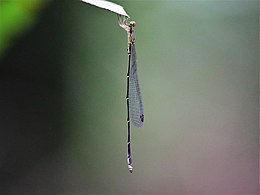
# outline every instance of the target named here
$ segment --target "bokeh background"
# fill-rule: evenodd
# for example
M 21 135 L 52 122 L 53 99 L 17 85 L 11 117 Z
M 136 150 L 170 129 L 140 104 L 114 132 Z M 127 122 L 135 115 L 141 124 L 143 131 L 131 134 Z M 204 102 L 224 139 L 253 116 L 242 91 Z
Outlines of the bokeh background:
M 145 125 L 139 129 L 132 128 L 132 145 L 134 165 L 134 174 L 128 172 L 126 161 L 126 106 L 127 36 L 125 31 L 119 28 L 115 14 L 78 1 L 60 0 L 0 0 L 0 194 L 60 194 L 69 195 L 92 194 L 152 194 L 255 195 L 259 193 L 259 81 L 259 0 L 243 0 L 135 1 L 113 1 L 123 6 L 131 17 L 137 22 L 136 32 L 137 40 L 138 72 L 140 80 L 145 111 Z

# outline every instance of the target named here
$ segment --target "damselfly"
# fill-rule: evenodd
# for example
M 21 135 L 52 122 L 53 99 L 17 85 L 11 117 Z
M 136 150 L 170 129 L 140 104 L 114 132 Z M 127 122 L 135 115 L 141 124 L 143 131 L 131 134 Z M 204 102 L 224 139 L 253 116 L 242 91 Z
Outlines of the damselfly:
M 131 152 L 131 133 L 130 128 L 131 130 L 130 119 L 132 124 L 136 127 L 141 127 L 144 121 L 144 110 L 141 95 L 139 83 L 137 75 L 137 64 L 135 44 L 135 28 L 136 24 L 133 20 L 128 23 L 127 18 L 127 17 L 120 15 L 118 15 L 118 20 L 120 27 L 121 27 L 125 30 L 126 30 L 128 37 L 128 59 L 127 82 L 127 91 L 126 95 L 127 107 L 127 129 L 128 127 L 127 135 L 128 133 L 127 140 L 127 158 L 128 168 L 131 173 L 133 172 L 133 164 Z

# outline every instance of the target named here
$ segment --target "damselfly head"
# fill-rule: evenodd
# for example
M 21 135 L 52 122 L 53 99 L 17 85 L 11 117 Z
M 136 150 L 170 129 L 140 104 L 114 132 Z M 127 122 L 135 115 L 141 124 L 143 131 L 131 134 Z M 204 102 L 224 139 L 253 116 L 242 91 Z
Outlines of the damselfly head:
M 130 27 L 135 27 L 136 26 L 136 22 L 134 21 L 130 21 L 129 24 Z

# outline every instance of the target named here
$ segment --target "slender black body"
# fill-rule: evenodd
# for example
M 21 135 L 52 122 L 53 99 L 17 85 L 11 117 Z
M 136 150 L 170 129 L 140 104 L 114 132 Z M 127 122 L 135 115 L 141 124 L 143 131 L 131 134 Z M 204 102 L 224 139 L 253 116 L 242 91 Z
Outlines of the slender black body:
M 127 106 L 127 126 L 128 130 L 127 137 L 127 156 L 128 168 L 131 173 L 133 172 L 132 158 L 131 151 L 131 133 L 130 118 L 129 95 L 129 81 L 130 77 L 129 76 L 131 64 L 131 53 L 132 45 L 130 42 L 128 45 L 128 62 L 127 79 L 127 92 L 126 96 Z

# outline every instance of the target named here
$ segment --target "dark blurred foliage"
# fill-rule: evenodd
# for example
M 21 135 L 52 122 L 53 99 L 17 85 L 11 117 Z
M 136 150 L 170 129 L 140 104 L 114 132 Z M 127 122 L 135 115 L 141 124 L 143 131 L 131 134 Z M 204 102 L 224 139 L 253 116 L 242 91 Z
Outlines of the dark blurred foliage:
M 0 36 L 1 46 L 0 73 L 0 161 L 0 194 L 26 194 L 17 187 L 17 185 L 27 172 L 37 166 L 45 158 L 54 154 L 60 147 L 62 143 L 61 121 L 63 109 L 63 87 L 61 81 L 61 75 L 62 69 L 60 47 L 62 47 L 61 30 L 59 15 L 62 10 L 62 4 L 57 1 L 52 2 L 31 0 L 4 1 L 0 1 Z

